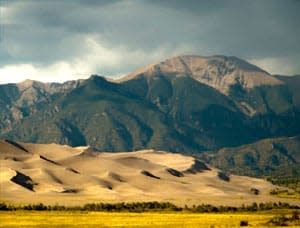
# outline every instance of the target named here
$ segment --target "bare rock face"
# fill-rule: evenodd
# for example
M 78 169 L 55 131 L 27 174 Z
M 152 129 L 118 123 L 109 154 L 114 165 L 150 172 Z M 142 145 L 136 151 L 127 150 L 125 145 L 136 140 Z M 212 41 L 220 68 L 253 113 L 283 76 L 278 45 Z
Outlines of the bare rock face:
M 12 108 L 11 106 L 10 112 L 11 110 L 11 114 L 14 120 L 18 121 L 22 119 L 23 118 L 23 114 L 17 107 L 13 106 Z
M 82 80 L 74 81 L 69 81 L 65 83 L 61 84 L 57 83 L 44 83 L 36 81 L 30 80 L 26 80 L 22 82 L 17 84 L 16 85 L 20 93 L 20 95 L 16 103 L 17 106 L 27 105 L 31 105 L 37 102 L 46 101 L 48 100 L 50 96 L 56 93 L 63 93 L 75 88 L 82 82 Z
M 149 77 L 160 74 L 178 77 L 187 76 L 191 77 L 199 81 L 216 89 L 224 94 L 228 94 L 229 90 L 231 86 L 238 83 L 245 89 L 250 89 L 257 86 L 268 85 L 281 85 L 283 82 L 272 76 L 263 70 L 245 61 L 235 57 L 217 56 L 203 57 L 201 56 L 187 55 L 185 56 L 180 56 L 168 59 L 159 63 L 150 65 L 140 69 L 122 78 L 121 81 L 129 80 L 142 75 Z
M 6 116 L 4 116 L 1 124 L 0 125 L 0 129 L 5 132 L 11 130 L 13 126 L 13 123 L 16 123 L 20 121 L 25 117 L 28 116 L 37 111 L 35 105 L 42 103 L 51 103 L 51 96 L 58 93 L 65 93 L 77 87 L 81 84 L 83 80 L 71 81 L 66 82 L 61 84 L 59 83 L 43 83 L 38 81 L 28 80 L 22 81 L 24 82 L 8 85 L 14 88 L 15 93 L 11 101 L 6 105 L 5 109 L 7 109 L 7 114 L 2 114 Z M 55 106 L 55 111 L 57 112 L 59 108 Z

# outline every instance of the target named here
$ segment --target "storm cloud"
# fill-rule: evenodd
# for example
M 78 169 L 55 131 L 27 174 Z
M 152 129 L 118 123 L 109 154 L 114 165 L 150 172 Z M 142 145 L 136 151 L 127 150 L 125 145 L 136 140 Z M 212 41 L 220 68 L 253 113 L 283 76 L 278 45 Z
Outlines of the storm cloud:
M 115 77 L 125 74 L 137 68 L 175 55 L 186 54 L 212 55 L 217 54 L 238 56 L 258 65 L 271 73 L 278 74 L 300 74 L 300 68 L 300 0 L 275 0 L 271 1 L 251 0 L 226 0 L 222 1 L 214 0 L 207 1 L 189 0 L 184 1 L 178 0 L 73 0 L 29 0 L 25 1 L 17 0 L 0 0 L 1 6 L 0 22 L 1 26 L 0 35 L 0 83 L 19 81 L 29 78 L 44 81 L 62 81 L 87 77 L 91 74 L 96 74 Z

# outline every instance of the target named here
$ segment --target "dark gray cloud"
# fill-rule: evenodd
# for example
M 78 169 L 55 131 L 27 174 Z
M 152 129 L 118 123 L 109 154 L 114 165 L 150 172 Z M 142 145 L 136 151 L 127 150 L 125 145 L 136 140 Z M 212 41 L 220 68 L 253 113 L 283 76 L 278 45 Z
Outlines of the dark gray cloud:
M 204 55 L 219 54 L 240 56 L 260 65 L 273 73 L 287 73 L 291 74 L 300 72 L 300 66 L 298 62 L 300 58 L 300 0 L 244 0 L 212 0 L 208 1 L 194 0 L 93 0 L 0 0 L 1 5 L 0 78 L 8 77 L 4 73 L 9 72 L 9 66 L 14 66 L 27 64 L 36 68 L 36 73 L 54 69 L 55 64 L 65 64 L 71 69 L 79 65 L 85 69 L 77 74 L 94 73 L 110 75 L 117 75 L 131 71 L 135 68 L 173 55 L 190 53 Z

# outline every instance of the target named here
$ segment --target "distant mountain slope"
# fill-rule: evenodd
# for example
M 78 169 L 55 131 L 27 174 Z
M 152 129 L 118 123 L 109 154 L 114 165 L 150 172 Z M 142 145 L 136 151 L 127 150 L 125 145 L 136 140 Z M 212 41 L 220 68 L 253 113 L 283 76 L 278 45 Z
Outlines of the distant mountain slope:
M 278 179 L 295 178 L 300 176 L 300 136 L 296 136 L 294 137 L 285 137 L 281 138 L 265 139 L 252 144 L 244 145 L 239 147 L 227 148 L 223 148 L 213 153 L 206 153 L 201 156 L 211 164 L 224 170 L 241 175 L 260 176 L 267 176 L 273 179 Z
M 42 103 L 51 103 L 53 95 L 58 94 L 63 94 L 75 88 L 80 84 L 81 80 L 75 81 L 69 81 L 65 83 L 61 84 L 57 83 L 43 83 L 35 81 L 29 80 L 16 84 L 0 85 L 0 126 L 1 132 L 6 132 L 11 130 L 13 125 L 17 123 L 24 118 L 31 115 L 37 111 Z
M 285 84 L 288 88 L 292 95 L 293 103 L 298 107 L 296 108 L 300 109 L 300 94 L 299 90 L 300 80 L 300 75 L 295 75 L 293 76 L 275 76 L 279 79 L 285 83 Z
M 300 135 L 300 110 L 298 100 L 299 92 L 296 88 L 300 80 L 296 80 L 290 83 L 283 78 L 271 75 L 259 68 L 235 57 L 215 56 L 210 57 L 188 56 L 180 56 L 142 69 L 118 81 L 109 81 L 102 77 L 94 76 L 86 80 L 73 81 L 62 84 L 46 84 L 30 81 L 26 81 L 20 84 L 0 85 L 0 137 L 19 141 L 49 143 L 53 142 L 75 146 L 89 145 L 101 151 L 128 151 L 149 148 L 176 152 L 197 153 L 208 150 L 214 150 L 224 147 L 238 146 L 256 141 L 264 138 Z M 203 72 L 207 72 L 205 78 Z

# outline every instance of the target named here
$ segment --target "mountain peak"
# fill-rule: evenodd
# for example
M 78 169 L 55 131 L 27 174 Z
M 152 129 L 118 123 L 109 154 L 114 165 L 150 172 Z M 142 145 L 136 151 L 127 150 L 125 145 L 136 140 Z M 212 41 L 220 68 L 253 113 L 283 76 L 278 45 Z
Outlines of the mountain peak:
M 188 59 L 186 60 L 193 58 L 200 58 L 205 59 L 211 64 L 220 65 L 224 67 L 233 67 L 237 69 L 241 69 L 247 71 L 254 71 L 263 72 L 268 74 L 270 73 L 268 73 L 262 69 L 242 59 L 235 56 L 214 55 L 212 56 L 199 56 L 191 55 L 187 55 L 185 56 L 181 56 L 182 59 Z M 224 64 L 226 65 L 221 65 Z
M 34 85 L 38 85 L 42 86 L 44 83 L 37 81 L 29 79 L 27 79 L 21 82 L 16 84 L 17 86 L 20 90 L 24 90 L 30 87 L 33 87 Z
M 249 63 L 246 61 L 233 56 L 224 56 L 220 55 L 208 56 L 186 55 L 182 55 L 167 59 L 161 62 L 149 65 L 134 72 L 124 77 L 119 81 L 125 81 L 133 79 L 140 76 L 150 77 L 156 75 L 172 76 L 179 77 L 186 76 L 191 77 L 200 82 L 208 85 L 216 89 L 225 94 L 228 93 L 231 86 L 237 83 L 241 84 L 244 88 L 249 89 L 257 86 L 266 85 L 277 85 L 283 83 L 265 71 L 254 65 Z
M 106 77 L 94 74 L 92 75 L 86 80 L 91 81 L 107 81 L 107 78 Z

